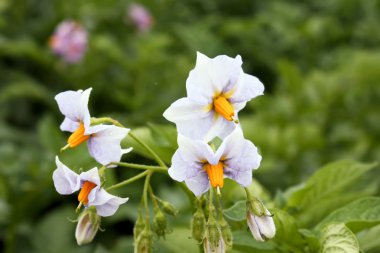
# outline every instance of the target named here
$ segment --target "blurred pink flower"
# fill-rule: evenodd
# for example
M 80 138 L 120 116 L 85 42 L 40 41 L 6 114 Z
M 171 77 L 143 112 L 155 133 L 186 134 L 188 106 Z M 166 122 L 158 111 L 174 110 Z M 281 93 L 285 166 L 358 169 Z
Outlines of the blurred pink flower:
M 129 6 L 128 13 L 128 15 L 131 21 L 132 21 L 139 31 L 144 32 L 148 31 L 152 27 L 153 21 L 153 19 L 149 11 L 143 6 L 139 4 L 135 3 L 134 3 Z
M 60 23 L 55 30 L 54 34 L 50 37 L 49 44 L 51 48 L 55 53 L 63 58 L 66 62 L 71 63 L 75 63 L 81 60 L 86 50 L 87 46 L 87 39 L 88 35 L 87 32 L 82 25 L 74 21 L 68 20 Z

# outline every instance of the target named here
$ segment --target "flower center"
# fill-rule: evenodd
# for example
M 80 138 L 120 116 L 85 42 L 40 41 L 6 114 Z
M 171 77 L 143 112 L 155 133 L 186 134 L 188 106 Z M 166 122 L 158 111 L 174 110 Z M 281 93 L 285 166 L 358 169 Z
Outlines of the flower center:
M 76 131 L 72 133 L 70 137 L 68 139 L 68 143 L 70 148 L 72 148 L 76 147 L 82 143 L 90 138 L 90 135 L 84 135 L 85 130 L 84 125 L 81 121 L 80 124 L 80 125 Z
M 234 120 L 233 115 L 234 117 L 234 110 L 230 102 L 223 96 L 219 96 L 215 98 L 214 97 L 213 104 L 215 111 L 221 115 L 226 119 L 230 121 Z
M 85 181 L 81 189 L 81 190 L 78 195 L 78 200 L 79 202 L 84 204 L 85 206 L 88 202 L 88 196 L 92 189 L 96 187 L 97 185 L 94 183 L 89 181 Z
M 207 163 L 203 168 L 207 173 L 212 187 L 217 187 L 222 188 L 224 184 L 224 177 L 223 168 L 223 164 L 224 163 L 220 162 L 216 165 L 212 165 Z

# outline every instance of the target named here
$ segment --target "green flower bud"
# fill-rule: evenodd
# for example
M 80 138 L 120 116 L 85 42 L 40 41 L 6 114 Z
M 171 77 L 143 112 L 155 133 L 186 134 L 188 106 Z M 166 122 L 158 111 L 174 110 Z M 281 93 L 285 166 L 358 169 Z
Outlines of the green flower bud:
M 229 225 L 226 220 L 222 217 L 218 220 L 221 231 L 222 237 L 226 245 L 230 248 L 232 247 L 233 241 L 233 237 L 232 232 Z
M 136 241 L 138 237 L 144 229 L 145 227 L 145 222 L 143 218 L 142 217 L 141 213 L 139 211 L 139 214 L 135 224 L 134 226 L 133 233 L 135 242 Z
M 213 215 L 210 215 L 207 224 L 206 236 L 203 243 L 204 249 L 205 252 L 210 253 L 224 253 L 226 250 L 225 243 L 221 234 L 220 230 L 216 221 Z
M 171 203 L 165 201 L 161 201 L 162 207 L 162 209 L 165 213 L 170 215 L 175 216 L 177 215 L 178 211 Z
M 75 237 L 78 245 L 81 245 L 89 243 L 93 240 L 96 234 L 99 229 L 101 220 L 100 216 L 97 215 L 96 210 L 94 207 L 90 207 L 84 211 L 80 214 L 75 232 Z
M 140 234 L 135 242 L 135 247 L 134 252 L 137 253 L 148 253 L 152 252 L 153 233 L 151 231 L 148 224 Z
M 157 235 L 158 237 L 163 236 L 164 238 L 166 231 L 167 233 L 167 222 L 165 214 L 159 209 L 158 209 L 154 217 L 153 224 L 153 230 Z
M 202 242 L 204 238 L 206 227 L 206 221 L 205 216 L 202 209 L 200 208 L 194 213 L 191 225 L 192 235 L 193 238 L 199 242 Z
M 261 216 L 266 215 L 266 209 L 262 202 L 256 198 L 252 196 L 247 200 L 247 211 L 248 211 L 256 215 L 257 216 Z

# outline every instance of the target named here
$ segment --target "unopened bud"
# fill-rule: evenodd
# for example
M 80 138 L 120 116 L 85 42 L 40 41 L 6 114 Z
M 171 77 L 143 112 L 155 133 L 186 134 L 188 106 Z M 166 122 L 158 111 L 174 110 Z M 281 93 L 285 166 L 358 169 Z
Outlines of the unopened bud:
M 219 220 L 219 224 L 221 231 L 222 237 L 225 244 L 230 248 L 232 247 L 233 241 L 233 237 L 232 232 L 229 225 L 226 220 L 222 217 Z
M 153 230 L 157 235 L 158 237 L 163 236 L 164 238 L 166 231 L 167 233 L 167 222 L 165 214 L 159 209 L 158 209 L 154 217 L 153 224 Z
M 81 213 L 78 219 L 78 221 L 75 233 L 75 237 L 78 245 L 81 245 L 89 243 L 93 240 L 98 230 L 99 230 L 101 219 L 96 213 L 96 209 L 92 207 L 90 207 Z
M 271 214 L 264 206 L 261 202 L 260 202 L 264 210 L 262 215 L 257 215 L 252 208 L 251 210 L 252 205 L 250 206 L 249 207 L 247 202 L 247 222 L 251 232 L 254 238 L 259 241 L 264 241 L 267 239 L 273 238 L 275 236 L 276 230 L 272 215 Z
M 218 225 L 213 215 L 210 215 L 208 219 L 207 224 L 206 237 L 208 241 L 211 248 L 212 249 L 217 248 L 218 245 L 221 237 L 220 229 L 219 231 Z
M 142 217 L 141 213 L 139 213 L 138 217 L 134 226 L 133 232 L 134 238 L 135 242 L 136 241 L 138 237 L 144 229 L 145 225 L 144 219 Z
M 140 234 L 135 242 L 135 248 L 134 252 L 137 253 L 148 253 L 152 252 L 152 249 L 153 235 L 149 227 L 149 225 L 148 224 Z
M 251 212 L 257 216 L 261 216 L 265 215 L 267 210 L 266 209 L 262 202 L 256 198 L 252 196 L 247 201 L 247 210 Z
M 217 223 L 213 215 L 210 215 L 207 224 L 206 236 L 203 243 L 204 251 L 206 253 L 225 253 L 226 250 L 226 246 L 224 240 L 220 231 Z
M 178 211 L 171 203 L 165 201 L 161 201 L 162 206 L 162 210 L 166 213 L 170 215 L 175 216 L 177 215 Z
M 200 208 L 194 213 L 191 225 L 192 233 L 192 237 L 199 242 L 202 242 L 204 238 L 206 227 L 206 221 L 204 213 L 202 209 Z

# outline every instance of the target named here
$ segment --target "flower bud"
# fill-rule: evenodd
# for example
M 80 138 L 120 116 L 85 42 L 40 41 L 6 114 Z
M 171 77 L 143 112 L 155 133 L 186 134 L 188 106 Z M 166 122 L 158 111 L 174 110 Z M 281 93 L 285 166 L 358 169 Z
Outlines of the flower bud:
M 254 238 L 258 241 L 264 241 L 267 239 L 273 238 L 275 236 L 276 230 L 274 222 L 271 214 L 259 200 L 255 199 L 247 200 L 247 222 L 251 232 Z
M 148 253 L 152 252 L 152 249 L 153 235 L 149 227 L 149 225 L 146 225 L 144 229 L 140 234 L 135 242 L 135 248 L 134 252 L 137 253 Z
M 162 209 L 165 213 L 170 215 L 175 216 L 177 215 L 178 211 L 171 203 L 164 201 L 159 202 L 162 204 Z
M 144 229 L 145 225 L 144 219 L 142 217 L 141 213 L 139 213 L 138 217 L 134 226 L 133 232 L 134 238 L 135 242 L 136 241 L 138 237 Z
M 217 223 L 213 215 L 210 215 L 207 224 L 206 236 L 203 243 L 205 253 L 224 253 L 226 250 L 225 242 L 224 241 L 222 235 L 220 231 Z
M 154 217 L 153 224 L 153 230 L 157 235 L 158 237 L 162 236 L 164 237 L 167 230 L 167 222 L 165 214 L 159 209 L 158 209 Z
M 233 236 L 229 225 L 226 220 L 222 217 L 219 220 L 219 224 L 221 231 L 222 237 L 225 244 L 230 248 L 232 247 L 233 241 Z
M 99 230 L 101 218 L 96 214 L 96 210 L 94 207 L 90 207 L 81 213 L 78 219 L 78 221 L 75 233 L 76 240 L 78 245 L 81 245 L 89 243 L 93 240 L 98 230 Z
M 192 234 L 192 238 L 193 238 L 199 242 L 202 242 L 204 238 L 206 227 L 206 221 L 204 213 L 202 209 L 200 208 L 199 207 L 195 213 L 194 213 L 191 225 Z

